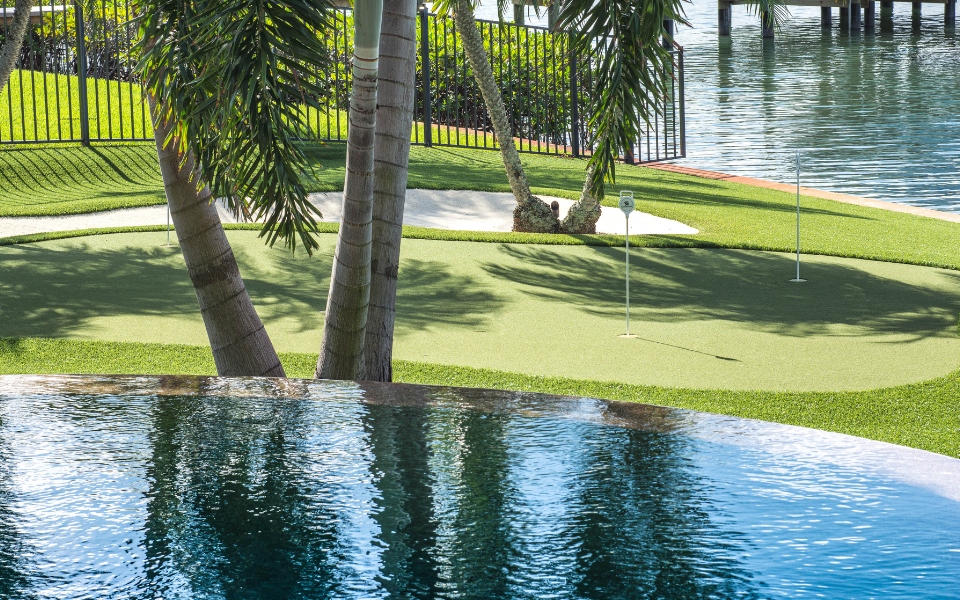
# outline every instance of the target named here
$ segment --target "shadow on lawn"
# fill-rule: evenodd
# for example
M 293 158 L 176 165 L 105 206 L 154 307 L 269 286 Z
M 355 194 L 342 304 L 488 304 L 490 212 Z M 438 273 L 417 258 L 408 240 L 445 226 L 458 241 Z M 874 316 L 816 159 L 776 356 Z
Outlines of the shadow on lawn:
M 912 341 L 934 336 L 955 336 L 958 310 L 957 292 L 960 287 L 960 273 L 942 271 L 935 288 L 876 275 L 851 264 L 802 263 L 800 275 L 809 281 L 801 284 L 788 282 L 795 274 L 794 258 L 786 254 L 734 250 L 680 249 L 644 249 L 631 252 L 631 308 L 648 319 L 670 322 L 716 319 L 740 322 L 757 329 L 792 336 L 837 334 L 830 328 L 838 324 L 858 328 L 856 335 L 906 334 Z M 588 256 L 575 256 L 536 246 L 500 246 L 506 260 L 483 268 L 494 277 L 520 285 L 524 293 L 547 300 L 580 306 L 585 313 L 621 316 L 624 299 L 624 249 L 592 247 Z M 896 264 L 895 269 L 912 268 Z
M 18 152 L 6 152 L 3 156 L 4 173 L 0 181 L 4 184 L 0 190 L 0 204 L 31 205 L 45 205 L 104 196 L 125 196 L 164 195 L 155 153 L 149 147 L 131 146 L 122 148 L 52 149 L 34 149 Z
M 103 248 L 78 239 L 54 249 L 41 243 L 4 247 L 0 253 L 0 337 L 54 337 L 68 335 L 84 327 L 89 319 L 122 315 L 179 317 L 200 323 L 198 305 L 178 248 L 127 246 Z M 332 251 L 308 257 L 302 252 L 294 256 L 279 248 L 273 250 L 235 242 L 234 249 L 246 286 L 266 325 L 285 317 L 301 321 L 301 331 L 320 330 L 329 284 Z M 398 313 L 405 327 L 422 330 L 442 326 L 477 327 L 502 305 L 496 296 L 471 278 L 453 273 L 447 264 L 430 261 L 405 261 L 401 268 L 402 286 L 397 296 Z

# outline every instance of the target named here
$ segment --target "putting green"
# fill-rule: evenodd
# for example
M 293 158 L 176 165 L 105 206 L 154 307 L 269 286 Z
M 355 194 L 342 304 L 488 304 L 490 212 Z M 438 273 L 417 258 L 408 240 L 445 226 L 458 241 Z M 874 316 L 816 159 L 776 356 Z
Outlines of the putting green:
M 807 283 L 792 283 L 795 257 L 781 253 L 706 249 L 631 249 L 631 332 L 639 337 L 624 340 L 624 250 L 620 248 L 478 243 L 404 239 L 395 350 L 398 359 L 499 369 L 531 374 L 691 388 L 837 391 L 875 388 L 926 380 L 949 373 L 960 364 L 957 318 L 960 307 L 960 271 L 823 256 L 803 256 L 801 269 Z M 0 248 L 0 337 L 42 337 L 206 344 L 206 337 L 178 248 L 164 248 L 165 233 L 134 233 L 86 237 Z M 254 232 L 230 231 L 229 235 L 251 294 L 279 351 L 317 352 L 335 235 L 321 235 L 321 250 L 312 258 L 264 248 Z

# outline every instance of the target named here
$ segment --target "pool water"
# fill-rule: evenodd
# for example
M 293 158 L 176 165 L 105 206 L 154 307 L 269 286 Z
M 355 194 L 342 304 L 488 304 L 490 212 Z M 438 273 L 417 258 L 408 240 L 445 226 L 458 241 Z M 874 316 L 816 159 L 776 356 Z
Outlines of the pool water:
M 646 405 L 522 393 L 415 386 L 286 380 L 152 377 L 52 377 L 0 376 L 0 598 L 906 598 L 957 598 L 960 558 L 960 460 L 832 433 Z

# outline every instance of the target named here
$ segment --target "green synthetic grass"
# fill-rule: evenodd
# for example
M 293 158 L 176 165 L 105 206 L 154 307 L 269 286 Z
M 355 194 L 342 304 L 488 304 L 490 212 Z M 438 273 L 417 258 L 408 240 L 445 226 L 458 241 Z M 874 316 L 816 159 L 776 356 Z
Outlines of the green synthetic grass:
M 960 311 L 960 273 L 941 269 L 830 257 L 808 257 L 803 268 L 808 284 L 791 284 L 795 266 L 791 255 L 734 250 L 636 248 L 631 257 L 632 332 L 641 337 L 627 341 L 616 337 L 624 332 L 623 283 L 624 249 L 614 247 L 521 245 L 408 239 L 403 241 L 394 350 L 397 359 L 521 372 L 535 375 L 678 387 L 787 390 L 852 390 L 910 383 L 944 375 L 960 365 L 957 316 Z M 0 248 L 0 336 L 202 344 L 208 341 L 178 247 L 165 247 L 165 232 L 144 232 L 62 239 Z M 227 232 L 250 294 L 279 351 L 318 349 L 336 235 L 320 235 L 321 247 L 313 257 L 264 247 L 254 231 Z
M 156 152 L 154 145 L 139 144 L 135 145 L 97 145 L 87 148 L 67 148 L 52 146 L 37 148 L 0 149 L 0 216 L 66 215 L 140 206 L 162 204 L 166 202 L 159 171 Z
M 795 196 L 788 193 L 621 164 L 618 168 L 618 184 L 609 188 L 612 197 L 621 189 L 634 190 L 638 210 L 687 223 L 701 231 L 695 235 L 632 236 L 630 244 L 654 247 L 715 247 L 791 251 L 796 246 Z M 56 148 L 0 150 L 0 216 L 39 214 L 64 214 L 164 202 L 153 149 L 149 144 L 84 148 Z M 960 269 L 955 241 L 960 231 L 960 224 L 803 196 L 801 250 L 806 253 L 864 258 Z M 408 187 L 435 189 L 468 189 L 509 192 L 499 153 L 479 150 L 412 147 Z M 535 193 L 576 198 L 582 186 L 584 161 L 537 155 L 522 156 Z M 311 191 L 327 191 L 343 189 L 345 146 L 338 144 L 307 146 L 312 161 L 319 169 Z M 522 234 L 470 232 L 420 234 L 443 239 L 564 244 L 606 244 L 618 242 L 583 236 L 531 236 Z M 605 203 L 612 206 L 616 200 L 610 196 Z
M 503 371 L 432 364 L 397 360 L 394 364 L 395 380 L 410 383 L 517 390 L 571 395 L 656 404 L 739 416 L 833 431 L 914 447 L 960 458 L 960 406 L 955 400 L 960 394 L 960 370 L 927 382 L 871 391 L 839 393 L 797 393 L 714 391 L 664 388 L 566 378 L 541 377 Z M 178 344 L 158 344 L 78 341 L 57 339 L 20 339 L 0 338 L 0 374 L 33 373 L 195 374 L 215 375 L 213 361 L 208 348 Z M 316 354 L 298 353 L 280 353 L 288 377 L 310 378 L 316 363 Z

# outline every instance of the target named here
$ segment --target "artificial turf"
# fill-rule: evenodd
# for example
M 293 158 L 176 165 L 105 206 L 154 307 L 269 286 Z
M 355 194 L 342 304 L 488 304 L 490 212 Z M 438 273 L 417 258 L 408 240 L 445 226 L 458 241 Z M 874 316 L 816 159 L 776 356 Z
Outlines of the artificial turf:
M 532 391 L 665 405 L 816 428 L 914 447 L 960 458 L 960 406 L 954 400 L 960 396 L 960 371 L 920 383 L 875 390 L 852 392 L 709 391 L 634 385 L 618 382 L 601 382 L 582 379 L 546 377 L 513 372 L 396 360 L 394 364 L 394 380 L 408 383 Z M 212 375 L 215 371 L 209 348 L 189 345 L 66 340 L 62 339 L 0 339 L 0 374 L 33 373 L 195 374 Z M 310 378 L 316 363 L 316 353 L 280 353 L 288 377 Z
M 960 365 L 960 343 L 956 333 L 960 274 L 949 270 L 831 257 L 805 257 L 805 284 L 793 284 L 794 257 L 777 253 L 731 250 L 638 248 L 632 251 L 632 340 L 617 337 L 624 332 L 624 249 L 611 247 L 522 245 L 406 239 L 403 244 L 394 348 L 398 359 L 563 377 L 674 387 L 785 390 L 855 390 L 909 383 L 944 375 Z M 165 233 L 153 232 L 92 236 L 0 248 L 0 336 L 206 344 L 206 336 L 178 247 L 164 247 Z M 278 350 L 288 352 L 318 349 L 336 235 L 320 235 L 321 249 L 312 257 L 264 247 L 254 231 L 229 231 L 228 235 L 251 296 Z
M 788 193 L 633 166 L 618 165 L 617 184 L 608 187 L 610 194 L 626 188 L 635 192 L 638 210 L 687 223 L 701 232 L 693 235 L 654 235 L 633 237 L 630 244 L 657 247 L 717 247 L 783 251 L 793 251 L 796 241 L 795 196 Z M 164 202 L 152 145 L 124 145 L 84 148 L 50 147 L 0 151 L 0 216 L 74 213 Z M 854 257 L 960 269 L 960 259 L 954 248 L 960 224 L 811 197 L 802 197 L 801 249 L 804 253 Z M 411 149 L 409 188 L 509 191 L 499 153 L 479 150 L 416 146 Z M 584 160 L 525 154 L 522 159 L 535 192 L 575 199 L 582 187 Z M 309 188 L 314 191 L 343 189 L 345 147 L 340 144 L 306 146 L 317 176 Z M 566 244 L 608 244 L 614 241 L 581 236 L 532 236 L 525 234 L 470 232 L 428 233 L 427 237 L 464 240 Z M 606 204 L 613 205 L 616 198 L 608 197 Z

